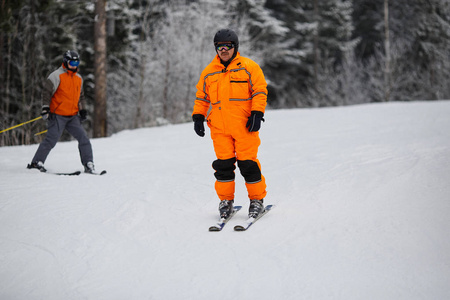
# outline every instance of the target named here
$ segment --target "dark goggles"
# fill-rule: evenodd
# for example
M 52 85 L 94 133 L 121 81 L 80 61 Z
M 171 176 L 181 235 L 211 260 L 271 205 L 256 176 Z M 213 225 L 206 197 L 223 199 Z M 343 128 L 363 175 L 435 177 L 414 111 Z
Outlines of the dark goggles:
M 220 51 L 224 50 L 228 51 L 236 46 L 232 43 L 226 43 L 224 44 L 217 44 L 216 46 L 216 50 L 220 52 Z
M 70 60 L 69 59 L 68 64 L 73 67 L 78 67 L 80 63 L 80 60 Z

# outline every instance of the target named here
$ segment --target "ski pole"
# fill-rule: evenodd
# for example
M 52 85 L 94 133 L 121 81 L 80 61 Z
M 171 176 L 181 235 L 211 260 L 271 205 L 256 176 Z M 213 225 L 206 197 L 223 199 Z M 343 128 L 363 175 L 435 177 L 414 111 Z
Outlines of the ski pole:
M 36 136 L 37 136 L 47 132 L 49 130 L 46 130 L 39 132 L 33 135 Z
M 21 126 L 35 121 L 43 118 L 41 117 L 43 116 L 40 116 L 36 118 L 22 123 L 0 131 L 0 133 L 2 133 L 10 130 Z

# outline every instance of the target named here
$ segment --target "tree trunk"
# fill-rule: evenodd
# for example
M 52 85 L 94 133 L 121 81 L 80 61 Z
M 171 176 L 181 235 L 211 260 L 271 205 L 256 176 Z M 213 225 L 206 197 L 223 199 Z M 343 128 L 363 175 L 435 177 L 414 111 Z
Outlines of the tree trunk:
M 162 114 L 165 119 L 170 120 L 169 113 L 169 103 L 168 94 L 169 86 L 170 74 L 169 76 L 170 70 L 170 64 L 169 59 L 166 59 L 164 84 L 163 91 L 163 95 L 162 99 L 163 103 L 163 110 Z
M 389 0 L 384 0 L 384 13 L 385 35 L 385 63 L 384 82 L 384 86 L 385 102 L 388 102 L 390 100 L 391 84 L 391 62 L 390 51 L 389 28 Z
M 144 97 L 144 85 L 145 75 L 146 61 L 146 57 L 144 53 L 145 41 L 144 36 L 143 38 L 143 33 L 141 33 L 141 39 L 139 47 L 140 51 L 140 55 L 139 56 L 140 60 L 141 60 L 139 65 L 140 67 L 139 89 L 138 100 L 136 110 L 136 117 L 134 121 L 134 128 L 139 128 L 144 124 L 143 119 L 142 113 L 145 100 Z
M 318 87 L 319 58 L 319 41 L 318 43 L 319 35 L 319 15 L 318 0 L 314 0 L 314 21 L 316 25 L 316 30 L 314 31 L 313 44 L 314 50 L 313 48 L 314 54 L 314 89 L 317 93 L 319 92 Z
M 94 30 L 95 46 L 94 44 L 95 58 L 94 72 L 95 78 L 95 98 L 94 121 L 94 137 L 103 137 L 107 136 L 107 107 L 106 90 L 107 86 L 106 69 L 106 0 L 96 0 L 95 5 L 95 26 Z

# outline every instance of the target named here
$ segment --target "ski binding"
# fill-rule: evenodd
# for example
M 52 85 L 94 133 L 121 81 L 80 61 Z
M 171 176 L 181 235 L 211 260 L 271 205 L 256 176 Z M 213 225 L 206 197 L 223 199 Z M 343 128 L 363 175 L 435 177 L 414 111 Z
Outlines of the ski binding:
M 236 225 L 234 228 L 235 231 L 245 231 L 258 220 L 270 211 L 273 207 L 273 205 L 268 205 L 265 207 L 265 211 L 255 218 L 251 217 L 247 219 L 244 223 Z
M 210 227 L 209 226 L 209 231 L 221 231 L 228 221 L 243 207 L 241 206 L 234 206 L 232 214 L 226 219 L 222 218 L 214 225 Z

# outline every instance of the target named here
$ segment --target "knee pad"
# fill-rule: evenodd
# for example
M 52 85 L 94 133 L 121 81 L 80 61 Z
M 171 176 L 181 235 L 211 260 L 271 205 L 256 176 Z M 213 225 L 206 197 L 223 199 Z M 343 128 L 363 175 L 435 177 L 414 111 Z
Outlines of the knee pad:
M 233 158 L 224 160 L 219 159 L 214 161 L 212 165 L 213 169 L 217 171 L 214 174 L 217 180 L 222 182 L 233 181 L 235 178 L 235 174 L 234 170 L 236 169 L 235 162 L 236 162 L 236 158 Z
M 250 160 L 238 160 L 238 166 L 242 175 L 247 183 L 256 183 L 260 181 L 261 181 L 261 172 L 257 162 Z

